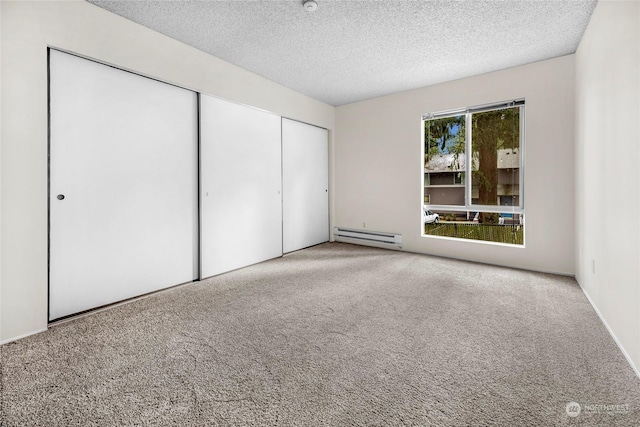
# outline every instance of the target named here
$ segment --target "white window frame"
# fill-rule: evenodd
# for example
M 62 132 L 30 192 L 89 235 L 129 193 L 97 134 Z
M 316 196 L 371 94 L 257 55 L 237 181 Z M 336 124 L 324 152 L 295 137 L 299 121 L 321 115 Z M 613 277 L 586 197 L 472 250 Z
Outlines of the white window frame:
M 525 99 L 519 99 L 510 101 L 488 104 L 460 109 L 426 114 L 422 116 L 422 130 L 421 147 L 422 193 L 421 200 L 424 200 L 425 177 L 424 163 L 425 153 L 425 122 L 430 120 L 465 115 L 465 205 L 446 205 L 426 204 L 426 208 L 435 211 L 474 212 L 505 213 L 524 215 L 524 198 L 525 134 Z M 475 113 L 519 107 L 519 134 L 520 138 L 519 145 L 519 206 L 510 206 L 506 209 L 499 205 L 481 205 L 472 203 L 472 168 L 473 164 L 471 116 Z

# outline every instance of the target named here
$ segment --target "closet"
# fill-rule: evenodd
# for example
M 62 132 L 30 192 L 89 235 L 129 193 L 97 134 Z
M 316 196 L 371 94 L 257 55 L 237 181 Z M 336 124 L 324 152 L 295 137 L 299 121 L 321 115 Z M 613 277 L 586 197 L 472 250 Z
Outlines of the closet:
M 328 145 L 327 130 L 188 90 L 50 48 L 49 53 L 50 138 L 49 145 L 49 321 L 165 288 L 223 273 L 329 240 L 328 207 Z
M 205 278 L 282 255 L 281 120 L 279 116 L 249 107 L 232 103 L 202 94 L 200 98 L 201 180 L 201 277 Z
M 282 140 L 283 162 L 282 178 L 283 186 L 283 251 L 287 253 L 321 243 L 329 240 L 328 173 L 328 139 L 327 130 L 289 119 L 282 118 Z
M 49 261 L 49 316 L 51 320 L 198 278 L 197 249 L 198 245 L 197 198 L 197 114 L 196 93 L 54 50 L 50 50 L 50 114 Z

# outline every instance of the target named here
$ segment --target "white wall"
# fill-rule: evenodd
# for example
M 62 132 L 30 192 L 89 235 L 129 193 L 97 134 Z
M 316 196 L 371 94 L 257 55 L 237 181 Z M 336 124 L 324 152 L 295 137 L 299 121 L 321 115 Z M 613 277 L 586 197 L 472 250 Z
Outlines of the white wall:
M 343 106 L 336 108 L 335 162 L 334 169 L 335 226 L 362 229 L 364 221 L 369 230 L 402 233 L 404 250 L 509 266 L 574 275 L 574 56 L 558 58 Z M 524 248 L 468 241 L 454 240 L 421 236 L 422 179 L 423 163 L 421 156 L 421 114 L 514 99 L 526 98 L 526 125 L 525 204 L 526 220 Z
M 594 11 L 589 25 L 576 54 L 576 274 L 578 281 L 639 373 L 640 367 L 640 175 L 640 119 L 640 2 L 600 1 Z
M 330 129 L 334 128 L 334 108 L 267 80 L 83 1 L 21 2 L 1 1 L 0 5 L 1 19 L 1 92 L 0 235 L 0 342 L 45 329 L 47 325 L 47 46 L 57 47 L 188 88 L 273 112 L 277 114 Z

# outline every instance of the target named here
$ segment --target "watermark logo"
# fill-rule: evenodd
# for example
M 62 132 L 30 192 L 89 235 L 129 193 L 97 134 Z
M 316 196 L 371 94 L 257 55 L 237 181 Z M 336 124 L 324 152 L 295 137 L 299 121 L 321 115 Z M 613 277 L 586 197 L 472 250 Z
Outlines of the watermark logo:
M 583 413 L 583 414 L 592 413 L 598 413 L 596 414 L 607 413 L 613 415 L 620 414 L 624 415 L 629 413 L 629 404 L 589 404 L 583 403 L 582 405 L 574 401 L 566 403 L 565 411 L 569 417 L 576 417 Z
M 568 416 L 571 417 L 576 417 L 581 413 L 582 409 L 579 403 L 573 401 L 569 402 L 568 402 L 565 409 Z

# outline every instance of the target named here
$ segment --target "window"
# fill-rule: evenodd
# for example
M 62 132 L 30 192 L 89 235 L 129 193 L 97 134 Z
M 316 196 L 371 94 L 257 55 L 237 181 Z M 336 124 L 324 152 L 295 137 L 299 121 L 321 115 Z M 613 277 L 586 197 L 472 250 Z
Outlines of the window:
M 423 188 L 424 211 L 431 211 L 438 215 L 439 221 L 424 222 L 424 235 L 431 235 L 489 241 L 520 245 L 524 244 L 523 164 L 524 152 L 524 99 L 502 103 L 469 108 L 461 110 L 423 115 L 423 145 L 424 165 Z

